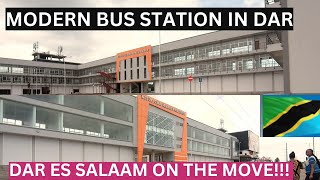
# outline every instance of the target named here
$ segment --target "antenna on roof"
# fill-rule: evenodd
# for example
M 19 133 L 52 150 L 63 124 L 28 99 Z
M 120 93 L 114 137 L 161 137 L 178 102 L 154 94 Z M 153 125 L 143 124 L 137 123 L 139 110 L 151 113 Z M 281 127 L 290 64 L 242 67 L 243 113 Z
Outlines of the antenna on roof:
M 220 119 L 220 128 L 223 129 L 224 129 L 224 120 L 222 119 Z
M 58 46 L 58 55 L 60 56 L 63 50 L 63 47 L 62 46 Z
M 38 41 L 34 43 L 33 44 L 33 51 L 34 53 L 38 52 L 39 46 L 39 42 Z
M 217 129 L 221 131 L 225 133 L 228 131 L 225 129 L 224 128 L 224 121 L 221 117 L 220 122 L 220 127 L 221 128 Z

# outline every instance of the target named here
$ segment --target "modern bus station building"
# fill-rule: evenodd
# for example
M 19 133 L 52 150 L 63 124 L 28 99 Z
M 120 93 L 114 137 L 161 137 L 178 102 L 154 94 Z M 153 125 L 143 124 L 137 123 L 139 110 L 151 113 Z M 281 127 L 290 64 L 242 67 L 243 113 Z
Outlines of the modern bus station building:
M 81 161 L 124 161 L 128 162 L 135 161 L 169 162 L 174 161 L 211 161 L 215 162 L 222 161 L 232 162 L 239 160 L 239 142 L 236 137 L 187 117 L 187 113 L 146 95 L 132 96 L 127 95 L 109 96 L 96 96 L 82 95 L 78 96 L 50 95 L 43 96 L 37 95 L 33 96 L 0 96 L 0 165 L 6 165 L 14 161 L 24 162 L 45 161 L 50 162 Z
M 320 27 L 318 23 L 311 23 L 317 21 L 319 1 L 305 2 L 297 0 L 266 0 L 266 8 L 294 8 L 294 31 L 218 31 L 171 42 L 155 46 L 146 46 L 118 53 L 113 56 L 81 64 L 67 62 L 66 56 L 40 52 L 36 48 L 33 53 L 33 61 L 29 60 L 0 58 L 0 94 L 10 94 L 14 95 L 27 94 L 69 94 L 73 93 L 88 94 L 129 93 L 201 94 L 253 94 L 276 93 L 319 93 L 320 87 L 318 81 L 319 73 L 318 69 L 319 65 L 317 51 Z M 193 77 L 191 83 L 187 80 L 189 76 Z
M 24 94 L 64 94 L 79 93 L 84 94 L 117 93 L 165 93 L 169 94 L 188 93 L 230 93 L 257 94 L 271 92 L 284 92 L 282 59 L 274 60 L 275 56 L 279 59 L 282 52 L 281 42 L 281 33 L 272 31 L 218 31 L 202 35 L 176 41 L 170 43 L 162 44 L 160 53 L 161 61 L 159 63 L 159 46 L 147 46 L 119 53 L 115 56 L 102 59 L 82 64 L 64 62 L 64 56 L 35 52 L 33 61 L 25 60 L 0 58 L 0 66 L 1 80 L 0 93 L 17 95 Z M 190 85 L 187 79 L 190 75 L 194 78 Z

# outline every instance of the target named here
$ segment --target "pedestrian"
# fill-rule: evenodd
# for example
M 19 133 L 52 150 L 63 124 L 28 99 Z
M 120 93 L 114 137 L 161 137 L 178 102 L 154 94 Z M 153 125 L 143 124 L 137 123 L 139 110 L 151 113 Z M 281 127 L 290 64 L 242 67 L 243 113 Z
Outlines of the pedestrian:
M 290 162 L 293 163 L 293 170 L 294 176 L 293 176 L 294 178 L 292 179 L 296 180 L 300 180 L 300 171 L 303 167 L 302 168 L 302 164 L 299 160 L 295 159 L 295 154 L 296 153 L 292 152 L 289 154 Z
M 307 149 L 306 152 L 307 157 L 306 166 L 306 180 L 319 180 L 320 174 L 320 163 L 318 159 L 314 154 L 312 149 Z

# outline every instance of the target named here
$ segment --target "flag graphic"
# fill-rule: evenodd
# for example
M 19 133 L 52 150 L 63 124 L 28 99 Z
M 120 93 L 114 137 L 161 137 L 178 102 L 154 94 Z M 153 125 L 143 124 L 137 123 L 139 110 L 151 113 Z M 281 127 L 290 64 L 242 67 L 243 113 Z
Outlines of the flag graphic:
M 296 96 L 274 95 L 266 95 L 262 97 L 262 104 L 263 118 L 262 122 L 263 130 L 263 136 L 266 137 L 320 137 L 320 96 Z

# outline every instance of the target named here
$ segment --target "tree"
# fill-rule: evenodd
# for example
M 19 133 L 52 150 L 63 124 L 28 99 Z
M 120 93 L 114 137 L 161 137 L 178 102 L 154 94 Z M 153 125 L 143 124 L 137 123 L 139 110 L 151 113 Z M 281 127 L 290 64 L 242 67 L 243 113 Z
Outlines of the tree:
M 280 160 L 278 157 L 273 161 L 277 162 L 281 161 Z

